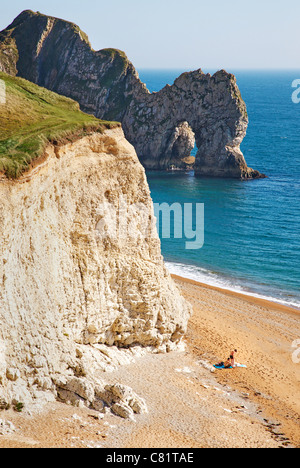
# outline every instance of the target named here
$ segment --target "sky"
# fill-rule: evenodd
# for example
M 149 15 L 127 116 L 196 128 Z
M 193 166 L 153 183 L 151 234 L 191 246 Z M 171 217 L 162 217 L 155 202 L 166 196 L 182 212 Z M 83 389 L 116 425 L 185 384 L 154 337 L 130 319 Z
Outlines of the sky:
M 114 0 L 108 1 L 84 0 L 53 0 L 49 1 L 33 0 L 15 0 L 0 7 L 0 30 L 6 28 L 21 11 L 28 9 L 75 22 L 88 35 L 93 48 L 97 50 L 105 48 L 115 48 L 124 50 L 137 69 L 151 68 L 156 69 L 177 69 L 192 70 L 200 68 L 213 70 L 223 68 L 229 71 L 239 69 L 300 69 L 300 0 L 163 0 Z

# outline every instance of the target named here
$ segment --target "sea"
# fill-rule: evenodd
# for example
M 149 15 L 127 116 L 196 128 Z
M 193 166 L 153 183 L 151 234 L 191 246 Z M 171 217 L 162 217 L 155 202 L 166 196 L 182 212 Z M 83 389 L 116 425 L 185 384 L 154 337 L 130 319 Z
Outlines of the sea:
M 159 228 L 164 259 L 171 273 L 210 285 L 263 298 L 300 309 L 300 105 L 295 102 L 295 90 L 292 86 L 295 80 L 300 79 L 300 71 L 264 71 L 226 70 L 235 74 L 240 91 L 247 106 L 249 117 L 249 127 L 241 148 L 249 166 L 267 175 L 266 179 L 247 181 L 194 177 L 193 171 L 181 172 L 146 171 L 152 198 L 155 204 L 167 203 L 171 205 L 175 203 L 204 204 L 204 244 L 200 250 L 186 249 L 186 238 L 164 238 Z M 151 92 L 157 92 L 167 84 L 172 85 L 174 81 L 184 70 L 142 70 L 138 74 Z M 213 75 L 216 70 L 202 70 Z

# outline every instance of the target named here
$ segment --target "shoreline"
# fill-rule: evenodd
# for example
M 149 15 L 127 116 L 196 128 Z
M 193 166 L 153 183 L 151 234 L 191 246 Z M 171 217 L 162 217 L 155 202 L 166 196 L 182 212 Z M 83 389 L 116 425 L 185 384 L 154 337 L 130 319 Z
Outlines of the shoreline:
M 203 288 L 209 289 L 215 291 L 237 298 L 247 301 L 254 304 L 267 307 L 271 307 L 277 310 L 289 313 L 298 315 L 300 319 L 300 308 L 295 307 L 286 305 L 281 303 L 274 300 L 261 298 L 247 293 L 234 291 L 230 289 L 214 286 L 201 282 L 185 277 L 176 274 L 170 273 L 172 278 L 192 285 L 197 285 Z
M 193 313 L 189 321 L 185 340 L 190 353 L 212 365 L 227 359 L 232 349 L 237 349 L 238 353 L 236 357 L 237 362 L 247 365 L 246 369 L 235 369 L 227 371 L 216 371 L 215 375 L 219 383 L 225 384 L 245 395 L 249 402 L 253 402 L 260 408 L 265 420 L 275 425 L 279 434 L 283 441 L 292 441 L 294 446 L 300 447 L 300 396 L 299 392 L 300 376 L 300 365 L 293 360 L 294 342 L 300 338 L 300 331 L 299 310 L 266 300 L 204 284 L 193 280 L 175 275 L 171 275 L 184 297 L 193 306 Z
M 300 311 L 300 298 L 296 297 L 296 298 L 286 290 L 282 290 L 283 297 L 277 297 L 275 291 L 275 290 L 267 292 L 268 284 L 260 284 L 252 285 L 248 284 L 246 279 L 236 278 L 224 276 L 220 273 L 215 272 L 211 272 L 205 268 L 191 264 L 180 263 L 164 259 L 167 268 L 170 274 L 176 276 L 194 281 L 205 286 L 215 287 L 221 290 L 234 292 L 235 293 L 252 297 L 281 305 Z M 259 290 L 257 289 L 259 285 Z

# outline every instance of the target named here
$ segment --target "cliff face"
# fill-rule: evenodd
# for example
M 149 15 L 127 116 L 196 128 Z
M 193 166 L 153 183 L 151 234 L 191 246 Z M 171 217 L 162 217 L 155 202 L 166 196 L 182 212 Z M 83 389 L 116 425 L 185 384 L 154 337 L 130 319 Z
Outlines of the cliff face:
M 27 403 L 33 399 L 60 397 L 63 401 L 80 402 L 102 409 L 103 401 L 114 407 L 116 413 L 145 410 L 144 404 L 129 389 L 110 387 L 99 381 L 99 372 L 112 367 L 115 363 L 133 359 L 135 349 L 147 347 L 162 351 L 169 350 L 178 345 L 185 331 L 190 309 L 179 293 L 164 265 L 160 250 L 160 242 L 155 230 L 150 230 L 154 222 L 153 207 L 144 171 L 133 148 L 125 139 L 121 127 L 93 134 L 61 146 L 47 145 L 43 161 L 16 181 L 11 181 L 2 176 L 0 183 L 0 321 L 0 405 L 13 402 Z M 148 221 L 150 227 L 146 236 L 144 228 Z M 129 410 L 127 399 L 133 406 Z
M 120 121 L 123 126 L 126 138 L 133 144 L 140 159 L 146 168 L 165 169 L 174 164 L 179 167 L 186 167 L 182 159 L 189 156 L 195 140 L 198 148 L 196 163 L 196 174 L 221 177 L 254 178 L 262 176 L 258 172 L 248 168 L 240 149 L 240 145 L 246 133 L 248 122 L 246 107 L 238 89 L 234 76 L 223 71 L 217 73 L 213 76 L 203 74 L 201 70 L 181 75 L 172 86 L 167 86 L 158 93 L 150 94 L 146 87 L 140 80 L 136 71 L 123 52 L 113 49 L 106 49 L 96 52 L 92 50 L 87 37 L 75 24 L 29 11 L 25 11 L 5 30 L 0 33 L 0 70 L 20 76 L 58 93 L 72 98 L 79 102 L 82 110 L 103 119 Z

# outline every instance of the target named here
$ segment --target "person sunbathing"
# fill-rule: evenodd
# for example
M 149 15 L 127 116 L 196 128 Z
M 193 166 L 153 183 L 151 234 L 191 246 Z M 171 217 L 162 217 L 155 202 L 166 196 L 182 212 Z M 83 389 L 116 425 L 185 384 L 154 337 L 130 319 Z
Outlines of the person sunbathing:
M 224 363 L 224 368 L 227 369 L 233 367 L 231 363 L 231 361 L 229 357 L 226 363 Z
M 235 350 L 231 352 L 230 357 L 229 359 L 232 367 L 235 367 L 235 355 L 237 352 L 236 348 Z
M 217 364 L 216 365 L 215 367 L 223 368 L 228 369 L 232 367 L 231 365 L 230 358 L 228 358 L 227 362 L 224 363 L 223 361 Z

